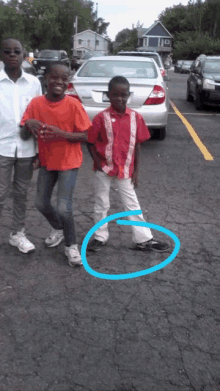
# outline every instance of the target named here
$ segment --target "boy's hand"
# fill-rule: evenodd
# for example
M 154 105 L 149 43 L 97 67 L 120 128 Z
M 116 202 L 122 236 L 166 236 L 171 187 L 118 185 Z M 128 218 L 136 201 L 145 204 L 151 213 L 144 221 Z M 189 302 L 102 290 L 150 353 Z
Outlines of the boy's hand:
M 139 187 L 138 186 L 138 174 L 137 170 L 134 170 L 131 180 L 131 181 L 134 185 L 135 188 Z
M 33 162 L 33 169 L 36 170 L 40 167 L 40 160 L 38 156 L 37 156 Z
M 52 125 L 48 125 L 44 124 L 39 130 L 39 137 L 44 140 L 47 139 L 55 138 L 60 136 L 63 135 L 64 131 L 63 133 L 58 127 Z
M 25 124 L 28 129 L 33 135 L 33 136 L 37 138 L 38 136 L 39 131 L 42 125 L 42 122 L 35 119 L 31 119 L 27 120 Z

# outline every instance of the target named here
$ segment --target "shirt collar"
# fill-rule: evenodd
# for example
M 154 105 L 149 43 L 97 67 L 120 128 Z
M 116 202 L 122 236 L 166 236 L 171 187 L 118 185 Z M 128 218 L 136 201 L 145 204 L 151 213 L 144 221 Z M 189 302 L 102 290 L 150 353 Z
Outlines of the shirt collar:
M 3 79 L 7 79 L 11 81 L 12 81 L 7 74 L 3 68 L 0 72 L 0 81 L 5 80 Z M 26 75 L 29 75 L 22 70 L 24 69 L 21 69 L 22 72 L 20 78 L 17 80 L 21 80 L 23 78 L 27 80 L 28 80 L 28 76 Z
M 130 115 L 131 111 L 126 105 L 126 108 L 125 113 L 121 114 L 114 110 L 112 106 L 110 106 L 108 110 L 109 110 L 110 114 L 116 117 L 123 117 L 125 115 Z

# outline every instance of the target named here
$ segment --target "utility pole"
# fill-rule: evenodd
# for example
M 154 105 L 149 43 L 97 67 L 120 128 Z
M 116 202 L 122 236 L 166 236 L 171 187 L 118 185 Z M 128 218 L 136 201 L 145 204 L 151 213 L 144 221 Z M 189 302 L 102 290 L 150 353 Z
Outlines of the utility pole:
M 75 6 L 75 0 L 74 1 L 74 10 L 73 25 L 73 55 L 74 57 L 75 47 L 75 35 L 77 34 L 78 24 L 78 16 L 76 15 Z
M 97 37 L 96 32 L 97 34 L 97 30 L 98 24 L 97 26 L 98 14 L 98 3 L 96 3 L 96 16 L 95 31 L 95 52 L 96 50 L 96 41 Z

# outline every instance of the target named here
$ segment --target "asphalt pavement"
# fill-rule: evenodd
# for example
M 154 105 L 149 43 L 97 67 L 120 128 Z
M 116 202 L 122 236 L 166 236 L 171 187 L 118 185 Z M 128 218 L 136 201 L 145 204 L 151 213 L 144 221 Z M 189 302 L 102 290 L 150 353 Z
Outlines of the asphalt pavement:
M 0 318 L 0 391 L 220 391 L 219 272 L 219 200 L 214 173 L 219 169 L 219 158 L 207 166 L 177 117 L 173 113 L 169 120 L 169 133 L 163 142 L 151 141 L 142 145 L 141 152 L 140 180 L 137 193 L 146 220 L 170 230 L 180 238 L 181 246 L 178 255 L 170 264 L 158 271 L 141 277 L 116 281 L 94 277 L 82 267 L 70 268 L 64 254 L 64 243 L 53 249 L 44 248 L 44 240 L 49 232 L 49 225 L 34 207 L 37 172 L 35 174 L 29 191 L 26 229 L 28 236 L 36 246 L 36 251 L 26 256 L 8 244 L 12 205 L 11 196 L 6 202 L 0 227 L 0 267 L 1 271 L 0 292 L 1 313 Z M 147 269 L 163 262 L 174 249 L 174 241 L 162 232 L 153 230 L 155 237 L 170 242 L 172 246 L 170 253 L 137 252 L 132 249 L 130 228 L 110 222 L 110 241 L 98 254 L 88 254 L 87 260 L 90 267 L 100 273 L 119 275 Z M 74 196 L 74 209 L 78 240 L 80 246 L 93 224 L 93 206 L 94 202 L 92 161 L 84 146 L 84 163 L 79 173 Z M 111 214 L 122 211 L 117 188 L 113 185 L 111 193 Z

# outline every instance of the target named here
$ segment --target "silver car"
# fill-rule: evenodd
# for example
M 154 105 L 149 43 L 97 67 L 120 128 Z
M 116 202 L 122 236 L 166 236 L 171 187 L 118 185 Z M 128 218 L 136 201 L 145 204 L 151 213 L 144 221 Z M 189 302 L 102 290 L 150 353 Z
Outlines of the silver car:
M 129 56 L 124 57 L 120 56 L 108 56 L 104 57 L 91 58 L 83 64 L 70 81 L 68 88 L 66 93 L 81 101 L 91 120 L 93 119 L 95 115 L 109 106 L 108 89 L 108 84 L 112 77 L 118 75 L 126 77 L 130 84 L 130 96 L 127 105 L 141 114 L 150 130 L 153 130 L 154 137 L 161 140 L 165 139 L 169 107 L 169 100 L 167 83 L 164 81 L 158 66 L 154 60 L 150 58 L 135 57 Z

